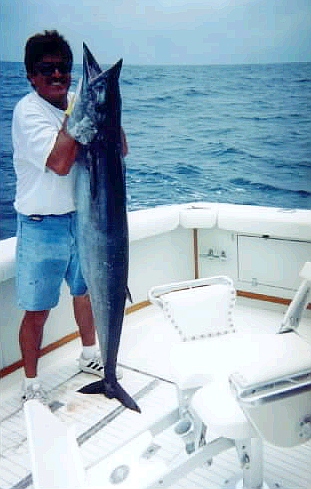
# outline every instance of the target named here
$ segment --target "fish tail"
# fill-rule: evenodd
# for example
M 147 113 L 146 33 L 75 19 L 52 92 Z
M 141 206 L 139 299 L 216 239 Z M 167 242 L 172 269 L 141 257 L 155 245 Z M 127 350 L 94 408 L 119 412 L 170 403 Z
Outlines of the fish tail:
M 110 399 L 115 398 L 120 401 L 123 406 L 139 413 L 142 411 L 134 400 L 122 387 L 117 381 L 112 383 L 108 382 L 104 379 L 101 380 L 94 382 L 85 386 L 77 391 L 84 394 L 103 394 Z

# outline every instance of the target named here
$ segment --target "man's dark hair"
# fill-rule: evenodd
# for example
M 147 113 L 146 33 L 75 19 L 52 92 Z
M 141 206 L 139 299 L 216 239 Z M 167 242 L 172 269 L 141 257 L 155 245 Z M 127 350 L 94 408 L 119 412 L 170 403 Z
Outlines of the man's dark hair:
M 55 30 L 48 31 L 46 30 L 42 33 L 38 33 L 28 39 L 26 43 L 24 61 L 27 73 L 31 74 L 35 73 L 35 63 L 40 62 L 45 55 L 61 55 L 65 61 L 69 63 L 72 67 L 73 59 L 73 55 L 68 42 Z

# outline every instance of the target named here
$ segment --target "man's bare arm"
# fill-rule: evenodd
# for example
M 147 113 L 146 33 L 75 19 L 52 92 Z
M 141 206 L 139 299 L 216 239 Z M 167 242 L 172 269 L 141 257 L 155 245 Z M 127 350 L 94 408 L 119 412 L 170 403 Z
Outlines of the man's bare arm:
M 66 115 L 63 125 L 58 134 L 53 148 L 46 162 L 46 166 L 59 175 L 63 176 L 68 174 L 76 159 L 77 154 L 79 145 L 66 131 L 67 119 Z

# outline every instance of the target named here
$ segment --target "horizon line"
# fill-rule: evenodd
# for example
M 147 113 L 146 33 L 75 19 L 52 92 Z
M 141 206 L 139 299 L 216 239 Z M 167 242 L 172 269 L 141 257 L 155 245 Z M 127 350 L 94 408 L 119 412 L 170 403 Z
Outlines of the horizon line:
M 192 63 L 182 62 L 178 63 L 174 62 L 167 62 L 145 63 L 128 63 L 124 62 L 124 65 L 131 66 L 230 66 L 253 65 L 264 65 L 287 64 L 306 64 L 311 63 L 311 60 L 307 61 L 266 61 L 268 62 L 258 61 L 231 62 L 221 62 L 199 63 Z M 15 63 L 24 64 L 24 61 L 9 60 L 5 59 L 0 59 L 0 63 Z M 110 66 L 111 63 L 107 62 L 103 63 L 98 63 L 103 66 Z M 74 63 L 73 66 L 78 66 L 82 67 L 82 63 Z

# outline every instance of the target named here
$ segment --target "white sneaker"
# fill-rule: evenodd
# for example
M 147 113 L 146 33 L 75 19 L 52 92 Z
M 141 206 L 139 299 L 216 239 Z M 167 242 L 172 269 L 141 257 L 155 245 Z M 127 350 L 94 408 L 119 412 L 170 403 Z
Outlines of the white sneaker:
M 89 359 L 85 359 L 82 354 L 80 356 L 78 360 L 79 366 L 79 367 L 83 372 L 97 375 L 102 378 L 105 376 L 103 363 L 101 359 L 100 352 L 98 352 L 93 358 Z M 123 374 L 122 370 L 118 367 L 117 366 L 116 372 L 116 376 L 118 380 L 122 378 Z
M 46 391 L 42 388 L 41 384 L 37 382 L 33 382 L 35 383 L 29 385 L 29 386 L 25 387 L 21 397 L 22 403 L 24 403 L 29 400 L 31 399 L 35 399 L 45 405 L 48 405 L 49 401 L 48 395 Z

